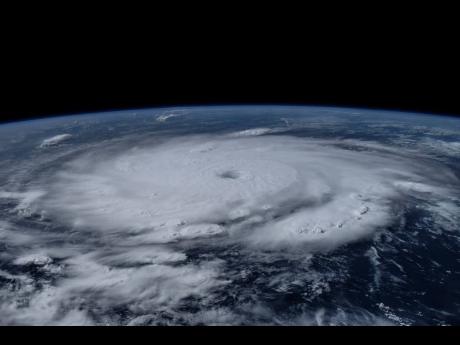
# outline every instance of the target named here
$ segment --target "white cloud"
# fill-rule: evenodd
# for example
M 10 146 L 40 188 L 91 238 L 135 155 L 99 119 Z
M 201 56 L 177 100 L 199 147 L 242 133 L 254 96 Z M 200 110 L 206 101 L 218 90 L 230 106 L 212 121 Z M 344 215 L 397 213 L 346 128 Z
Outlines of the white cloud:
M 168 119 L 173 117 L 177 117 L 179 115 L 175 114 L 165 114 L 157 117 L 157 121 L 162 122 L 166 121 Z
M 92 248 L 92 253 L 75 255 L 65 260 L 66 274 L 53 285 L 45 282 L 43 287 L 37 291 L 34 285 L 34 281 L 25 277 L 6 276 L 10 279 L 20 279 L 23 288 L 0 297 L 0 323 L 5 324 L 90 324 L 94 321 L 86 315 L 86 309 L 80 306 L 89 303 L 93 308 L 97 307 L 103 314 L 109 313 L 112 308 L 129 306 L 130 312 L 144 314 L 151 310 L 170 310 L 177 306 L 180 301 L 188 297 L 206 298 L 210 296 L 210 289 L 226 284 L 225 280 L 219 279 L 218 262 L 209 262 L 198 265 L 188 264 L 173 266 L 154 262 L 183 259 L 179 254 L 169 253 L 169 257 L 156 259 L 155 250 L 151 248 L 150 253 L 145 252 L 144 258 L 152 258 L 146 261 L 140 260 L 146 265 L 127 267 L 117 267 L 112 265 L 138 262 L 135 248 L 131 253 L 133 257 L 124 252 L 120 255 L 106 256 L 96 248 Z M 20 302 L 25 299 L 29 299 L 28 303 L 24 305 Z M 26 261 L 35 264 L 37 263 L 32 259 Z M 160 251 L 159 256 L 166 254 Z
M 65 141 L 69 140 L 72 136 L 71 134 L 60 134 L 44 140 L 42 142 L 40 145 L 41 148 L 47 148 L 45 147 L 55 146 Z
M 38 254 L 29 254 L 24 256 L 18 257 L 18 258 L 14 260 L 14 264 L 17 265 L 27 265 L 32 264 L 42 266 L 52 263 L 53 260 L 48 256 L 40 253 L 36 253 Z
M 252 128 L 254 129 L 249 129 L 237 132 L 230 134 L 230 136 L 237 137 L 245 137 L 256 136 L 266 134 L 273 132 L 273 129 L 269 128 Z
M 159 122 L 164 122 L 171 118 L 177 117 L 184 116 L 187 112 L 183 110 L 169 110 L 171 111 L 166 111 L 160 114 L 156 117 L 156 120 Z

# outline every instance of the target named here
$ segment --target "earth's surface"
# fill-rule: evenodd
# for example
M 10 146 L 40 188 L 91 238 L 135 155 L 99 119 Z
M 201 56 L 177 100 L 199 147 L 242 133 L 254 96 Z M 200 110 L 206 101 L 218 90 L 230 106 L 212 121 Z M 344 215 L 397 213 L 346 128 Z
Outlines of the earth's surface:
M 357 109 L 284 106 L 159 108 L 154 109 L 61 117 L 0 125 L 0 324 L 101 324 L 144 325 L 174 324 L 287 325 L 433 325 L 460 324 L 460 119 L 448 117 Z

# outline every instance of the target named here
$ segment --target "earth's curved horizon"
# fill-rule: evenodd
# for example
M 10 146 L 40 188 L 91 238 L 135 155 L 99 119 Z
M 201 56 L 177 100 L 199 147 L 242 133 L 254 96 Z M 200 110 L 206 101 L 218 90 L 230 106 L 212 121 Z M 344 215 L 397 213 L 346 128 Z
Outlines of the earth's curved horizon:
M 0 124 L 0 325 L 413 325 L 459 325 L 460 317 L 460 119 L 454 117 L 371 109 L 286 105 L 217 105 L 209 106 L 166 107 L 63 116 Z

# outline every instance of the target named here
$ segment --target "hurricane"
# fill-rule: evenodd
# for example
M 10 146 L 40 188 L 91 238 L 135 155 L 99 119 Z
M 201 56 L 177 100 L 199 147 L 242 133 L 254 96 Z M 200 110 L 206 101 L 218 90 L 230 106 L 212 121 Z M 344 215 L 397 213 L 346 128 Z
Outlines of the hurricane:
M 443 324 L 458 323 L 459 245 L 460 183 L 454 160 L 460 157 L 444 138 L 441 145 L 433 145 L 439 132 L 410 142 L 410 127 L 403 127 L 405 134 L 383 141 L 381 129 L 396 124 L 365 118 L 366 135 L 350 134 L 351 123 L 363 115 L 327 110 L 327 116 L 308 118 L 311 107 L 278 109 L 265 120 L 249 116 L 235 124 L 227 125 L 217 109 L 201 118 L 203 110 L 146 111 L 96 123 L 95 116 L 60 119 L 36 133 L 26 128 L 24 139 L 7 138 L 1 154 L 0 185 L 0 323 L 76 325 L 119 324 L 131 325 L 196 324 L 366 325 Z M 446 288 L 451 302 L 450 306 L 435 301 Z M 435 281 L 449 281 L 448 287 L 442 288 Z M 16 150 L 26 153 L 18 161 Z

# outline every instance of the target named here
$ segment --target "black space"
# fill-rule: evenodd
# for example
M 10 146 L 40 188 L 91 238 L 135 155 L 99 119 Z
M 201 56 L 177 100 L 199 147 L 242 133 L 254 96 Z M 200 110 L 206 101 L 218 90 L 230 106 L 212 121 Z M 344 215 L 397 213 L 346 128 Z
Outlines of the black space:
M 115 26 L 102 27 L 101 31 L 83 30 L 87 22 L 82 21 L 69 32 L 61 33 L 61 26 L 52 26 L 42 31 L 44 20 L 20 33 L 8 27 L 7 42 L 2 43 L 0 90 L 0 122 L 56 115 L 173 105 L 210 104 L 307 104 L 392 109 L 441 114 L 460 115 L 458 55 L 455 51 L 455 40 L 443 32 L 433 31 L 433 26 L 439 29 L 442 18 L 435 21 L 423 18 L 416 27 L 409 23 L 403 32 L 389 17 L 380 22 L 374 32 L 369 26 L 373 18 L 350 29 L 346 26 L 355 19 L 343 20 L 335 24 L 331 19 L 326 25 L 308 27 L 303 25 L 315 16 L 309 14 L 308 19 L 276 21 L 271 19 L 251 31 L 237 30 L 241 22 L 235 19 L 222 31 L 211 25 L 200 27 L 193 20 L 173 30 L 168 20 L 155 27 L 153 19 L 143 23 L 137 33 L 127 32 L 126 22 L 115 20 Z M 455 28 L 446 28 L 451 35 L 455 35 Z

